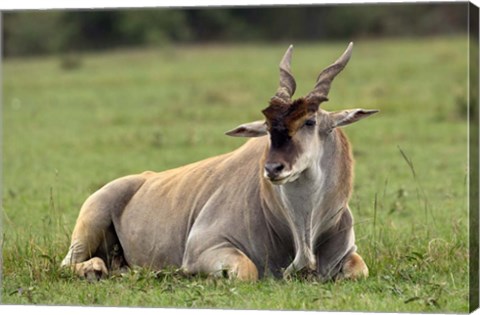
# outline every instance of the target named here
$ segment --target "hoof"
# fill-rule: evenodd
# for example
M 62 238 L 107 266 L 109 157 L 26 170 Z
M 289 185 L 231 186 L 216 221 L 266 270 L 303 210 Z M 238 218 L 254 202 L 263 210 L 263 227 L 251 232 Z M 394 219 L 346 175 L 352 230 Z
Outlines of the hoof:
M 97 257 L 95 257 L 89 260 L 75 265 L 75 270 L 77 274 L 81 277 L 86 279 L 91 282 L 100 280 L 100 279 L 104 278 L 108 275 L 108 271 L 105 264 L 103 260 Z
M 356 253 L 352 253 L 348 258 L 343 266 L 341 274 L 339 278 L 342 279 L 348 279 L 355 280 L 363 278 L 367 278 L 369 273 L 368 268 L 364 261 L 362 257 Z

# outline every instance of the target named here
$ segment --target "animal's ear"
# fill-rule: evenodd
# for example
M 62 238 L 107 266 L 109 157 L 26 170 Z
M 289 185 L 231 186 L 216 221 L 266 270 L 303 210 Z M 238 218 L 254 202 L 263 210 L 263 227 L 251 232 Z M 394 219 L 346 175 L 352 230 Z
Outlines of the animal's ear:
M 225 133 L 227 135 L 237 137 L 258 137 L 262 136 L 267 135 L 267 129 L 265 121 L 254 121 L 256 122 L 252 122 L 244 124 L 243 124 Z
M 333 122 L 333 126 L 334 128 L 351 124 L 378 112 L 380 111 L 376 110 L 353 109 L 352 109 L 350 110 L 342 110 L 344 111 L 330 113 L 330 117 L 332 118 Z

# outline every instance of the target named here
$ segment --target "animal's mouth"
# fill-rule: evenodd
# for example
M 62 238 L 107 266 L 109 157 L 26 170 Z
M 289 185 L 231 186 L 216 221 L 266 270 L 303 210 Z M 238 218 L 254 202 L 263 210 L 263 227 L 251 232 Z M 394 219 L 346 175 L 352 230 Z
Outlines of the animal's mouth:
M 272 184 L 277 185 L 282 185 L 295 180 L 299 177 L 298 176 L 294 176 L 295 174 L 291 172 L 290 173 L 273 177 L 269 177 L 265 172 L 264 177 L 264 178 L 271 182 Z
M 289 176 L 288 177 L 276 178 L 273 179 L 269 178 L 268 179 L 272 184 L 277 185 L 282 185 L 289 181 L 288 180 Z

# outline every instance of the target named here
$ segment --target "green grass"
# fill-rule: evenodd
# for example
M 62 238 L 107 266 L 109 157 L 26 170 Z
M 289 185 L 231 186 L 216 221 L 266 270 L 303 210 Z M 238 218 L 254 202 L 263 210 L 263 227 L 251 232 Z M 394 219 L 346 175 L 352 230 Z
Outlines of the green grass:
M 146 170 L 160 171 L 231 150 L 246 140 L 226 137 L 222 133 L 241 123 L 262 118 L 260 113 L 278 86 L 278 61 L 288 45 L 256 45 L 176 47 L 80 55 L 80 68 L 63 70 L 57 57 L 6 60 L 3 65 L 3 275 L 1 302 L 7 304 L 90 305 L 260 309 L 415 312 L 468 312 L 467 123 L 466 118 L 467 66 L 467 37 L 409 40 L 356 41 L 350 64 L 333 84 L 329 102 L 322 105 L 327 110 L 361 107 L 381 109 L 380 113 L 345 129 L 353 145 L 356 162 L 355 190 L 350 203 L 356 222 L 357 246 L 370 268 L 370 278 L 356 282 L 321 283 L 298 280 L 265 279 L 253 284 L 198 278 L 182 278 L 172 271 L 154 272 L 136 269 L 94 284 L 81 280 L 58 267 L 69 246 L 69 238 L 81 205 L 86 197 L 106 182 L 121 176 Z M 292 65 L 298 86 L 297 95 L 305 94 L 312 88 L 318 72 L 338 57 L 348 44 L 343 43 L 297 43 Z

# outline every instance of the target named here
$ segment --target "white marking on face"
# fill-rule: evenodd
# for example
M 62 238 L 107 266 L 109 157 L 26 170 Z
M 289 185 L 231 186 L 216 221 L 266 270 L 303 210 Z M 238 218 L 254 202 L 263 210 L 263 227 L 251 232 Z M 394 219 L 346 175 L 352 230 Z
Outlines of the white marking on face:
M 313 134 L 307 135 L 302 135 L 304 136 L 299 143 L 302 152 L 292 166 L 292 168 L 289 172 L 289 177 L 285 182 L 292 182 L 296 180 L 308 169 L 315 168 L 320 157 L 322 152 L 320 140 L 317 134 L 316 129 Z
M 292 176 L 292 170 L 282 171 L 276 178 L 272 179 L 268 176 L 268 172 L 265 170 L 264 169 L 263 175 L 265 179 L 269 180 L 272 184 L 277 185 L 282 185 L 293 180 L 291 178 Z

